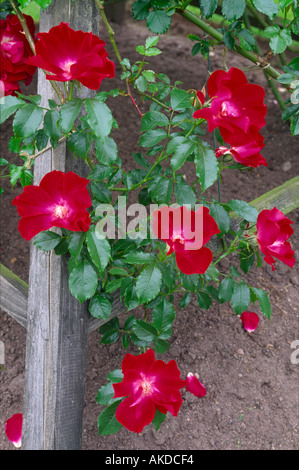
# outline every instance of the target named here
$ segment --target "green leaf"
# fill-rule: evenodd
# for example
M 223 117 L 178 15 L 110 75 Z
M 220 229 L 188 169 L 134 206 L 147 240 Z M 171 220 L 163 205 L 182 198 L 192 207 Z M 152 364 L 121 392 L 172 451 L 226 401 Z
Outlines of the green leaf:
M 151 47 L 156 46 L 159 40 L 159 36 L 152 36 L 147 38 L 145 44 L 145 48 L 147 49 Z
M 156 431 L 158 431 L 162 423 L 165 421 L 166 417 L 166 413 L 164 413 L 160 412 L 156 407 L 156 410 L 154 418 L 152 422 L 155 427 Z
M 218 295 L 221 302 L 226 302 L 230 300 L 233 294 L 234 286 L 234 281 L 233 279 L 228 277 L 228 278 L 223 279 L 223 280 L 220 285 L 218 291 Z
M 154 202 L 158 204 L 169 204 L 171 199 L 173 189 L 173 185 L 171 179 L 165 178 L 161 176 L 156 176 L 149 180 L 148 185 L 148 191 Z
M 122 399 L 121 399 L 110 405 L 101 413 L 98 419 L 98 434 L 101 435 L 110 435 L 114 434 L 119 431 L 122 427 L 122 424 L 118 422 L 115 416 L 116 410 L 120 403 L 121 403 Z
M 269 45 L 274 53 L 274 54 L 278 54 L 283 52 L 285 51 L 287 47 L 292 45 L 292 36 L 290 31 L 288 30 L 282 30 L 275 36 L 271 37 Z
M 255 258 L 255 254 L 252 248 L 250 247 L 249 251 L 247 248 L 248 247 L 243 247 L 239 254 L 240 267 L 245 274 L 247 274 L 251 268 L 254 262 Z
M 111 247 L 109 241 L 105 238 L 101 239 L 97 237 L 94 226 L 93 225 L 89 231 L 88 231 L 86 236 L 87 248 L 93 262 L 102 272 L 105 269 L 109 262 L 111 255 Z
M 82 249 L 86 234 L 85 232 L 70 232 L 69 236 L 69 240 L 68 249 L 72 257 L 76 260 L 80 254 Z
M 128 254 L 123 257 L 126 263 L 133 264 L 146 264 L 155 262 L 156 257 L 155 254 L 151 253 L 134 251 L 134 252 Z
M 204 292 L 198 292 L 197 295 L 197 301 L 200 308 L 205 309 L 209 309 L 209 308 L 212 304 L 212 300 L 209 296 L 209 295 Z
M 34 245 L 35 245 L 40 249 L 44 251 L 50 251 L 54 249 L 60 242 L 62 238 L 61 237 L 60 235 L 54 232 L 48 231 L 43 231 L 36 235 L 34 239 Z
M 245 0 L 223 0 L 222 7 L 222 13 L 225 18 L 230 21 L 234 21 L 242 16 L 245 10 L 245 6 L 246 6 Z
M 152 147 L 158 144 L 159 142 L 167 137 L 167 133 L 165 130 L 161 129 L 154 129 L 146 132 L 142 135 L 139 141 L 139 145 L 143 147 Z
M 170 101 L 172 109 L 176 111 L 183 111 L 192 107 L 191 97 L 185 90 L 179 89 L 174 88 L 171 92 L 170 95 Z
M 196 143 L 187 138 L 178 145 L 178 146 L 175 150 L 172 158 L 171 159 L 171 165 L 174 171 L 176 171 L 182 167 L 182 166 L 186 161 L 189 156 L 193 153 L 196 148 Z
M 61 124 L 62 130 L 66 133 L 70 132 L 74 124 L 74 122 L 78 115 L 81 109 L 82 104 L 82 100 L 78 98 L 73 98 L 61 107 L 60 112 L 61 120 Z
M 210 207 L 210 213 L 211 215 L 215 220 L 220 231 L 225 233 L 229 231 L 230 227 L 230 218 L 227 211 L 225 210 L 223 206 L 217 203 L 213 203 Z
M 113 167 L 97 164 L 94 168 L 90 175 L 88 177 L 89 179 L 97 181 L 105 180 L 111 176 L 114 170 L 114 168 Z
M 164 34 L 169 28 L 171 24 L 171 17 L 167 15 L 166 11 L 164 10 L 152 10 L 147 16 L 147 17 L 146 23 L 149 30 L 155 34 Z
M 81 303 L 90 298 L 94 295 L 98 284 L 98 278 L 96 273 L 91 265 L 87 260 L 83 260 L 83 261 L 73 268 L 70 274 L 69 279 L 69 288 L 73 296 Z
M 257 209 L 246 202 L 245 201 L 234 199 L 236 200 L 232 200 L 225 204 L 228 208 L 235 212 L 236 214 L 249 222 L 251 222 L 256 223 L 258 215 L 258 213 Z
M 250 289 L 253 293 L 256 298 L 258 299 L 261 310 L 264 315 L 269 319 L 271 318 L 271 305 L 267 294 L 263 289 L 250 287 Z
M 255 50 L 256 43 L 254 35 L 249 30 L 244 28 L 244 29 L 241 30 L 238 35 L 242 49 L 246 50 L 251 51 Z
M 111 344 L 117 341 L 119 337 L 120 332 L 119 327 L 119 321 L 118 317 L 115 317 L 100 327 L 99 331 L 102 336 L 101 340 L 101 344 L 107 344 L 105 345 Z
M 158 126 L 168 126 L 169 124 L 169 120 L 166 115 L 160 112 L 156 111 L 147 111 L 149 112 L 145 113 L 142 119 L 141 124 L 141 131 L 143 132 L 151 130 Z
M 175 194 L 177 199 L 177 203 L 181 206 L 189 203 L 192 208 L 195 205 L 196 201 L 196 196 L 192 187 L 181 181 L 175 183 Z
M 162 273 L 158 268 L 153 265 L 148 265 L 142 272 L 138 277 L 136 283 L 136 292 L 138 297 L 142 303 L 146 303 L 155 298 L 158 294 L 160 290 L 162 283 Z
M 0 100 L 0 124 L 1 124 L 12 114 L 20 108 L 26 105 L 26 103 L 22 100 L 14 96 L 10 95 L 8 96 L 2 97 Z
M 197 274 L 185 275 L 187 274 L 181 273 L 180 272 L 180 277 L 184 288 L 188 291 L 195 292 L 198 288 L 199 282 L 199 278 Z
M 89 303 L 89 311 L 93 317 L 107 321 L 111 313 L 111 304 L 108 299 L 100 295 L 96 295 L 91 298 L 91 299 Z
M 42 108 L 38 107 L 33 104 L 29 103 L 24 106 L 17 111 L 14 118 L 13 123 L 13 128 L 14 132 L 17 137 L 28 137 L 34 134 L 37 129 L 41 123 L 43 118 L 43 112 Z
M 107 378 L 111 383 L 118 383 L 122 382 L 124 376 L 122 370 L 120 369 L 116 369 L 108 373 Z M 116 321 L 115 326 L 117 326 L 117 322 Z M 103 327 L 100 328 L 104 329 Z M 112 324 L 112 321 L 111 322 Z
M 53 111 L 48 111 L 45 113 L 44 120 L 44 130 L 46 134 L 50 139 L 50 141 L 54 148 L 61 134 L 60 123 L 60 115 L 58 111 L 56 110 L 51 110 Z
M 156 330 L 153 325 L 141 320 L 137 319 L 133 323 L 132 327 L 133 331 L 138 338 L 148 344 L 149 344 L 156 338 L 158 334 Z
M 209 187 L 214 184 L 218 177 L 219 173 L 219 164 L 214 152 L 207 144 L 205 145 L 199 145 L 195 153 L 195 157 L 196 173 L 199 179 L 200 185 L 203 192 Z
M 254 7 L 260 12 L 266 15 L 271 19 L 273 19 L 279 12 L 279 8 L 273 0 L 252 0 Z
M 75 155 L 78 155 L 80 158 L 85 159 L 87 154 L 89 150 L 89 143 L 87 133 L 83 132 L 75 132 L 70 135 L 67 140 L 67 146 L 70 151 Z
M 162 53 L 163 52 L 159 49 L 155 47 L 150 47 L 152 48 L 146 49 L 145 54 L 145 56 L 156 56 Z
M 146 79 L 141 75 L 136 79 L 135 84 L 136 88 L 142 93 L 146 91 L 148 84 Z
M 163 339 L 158 338 L 153 341 L 154 347 L 156 351 L 158 354 L 162 354 L 166 352 L 170 349 L 171 344 Z
M 109 204 L 111 200 L 111 190 L 107 188 L 106 184 L 104 182 L 100 181 L 93 181 L 91 187 L 92 192 L 94 196 L 97 201 L 107 203 Z
M 0 158 L 0 166 L 4 166 L 8 164 L 9 162 L 4 158 Z
M 85 105 L 87 113 L 87 121 L 95 135 L 100 138 L 104 140 L 110 133 L 112 129 L 113 118 L 110 110 L 106 104 L 102 102 L 99 98 L 95 97 L 96 98 L 89 98 L 85 99 Z
M 103 165 L 105 165 L 109 166 L 116 162 L 118 158 L 118 150 L 116 142 L 111 137 L 107 137 L 103 140 L 99 139 L 95 139 L 96 153 L 98 161 Z
M 113 385 L 111 382 L 107 384 L 102 386 L 98 391 L 97 395 L 96 396 L 96 402 L 102 406 L 106 406 L 111 404 L 119 400 L 119 398 L 114 399 L 115 392 L 114 391 Z
M 158 331 L 160 336 L 162 332 L 162 339 L 165 339 L 171 336 L 171 327 L 176 315 L 175 309 L 171 303 L 166 299 L 164 298 L 162 302 L 158 306 L 153 309 L 153 322 L 155 327 Z M 167 335 L 163 335 L 164 332 Z
M 231 300 L 231 304 L 237 315 L 241 314 L 245 311 L 249 304 L 250 300 L 250 290 L 243 280 L 239 283 L 235 283 L 234 288 L 233 294 Z
M 28 186 L 26 185 L 31 185 L 33 181 L 33 175 L 32 171 L 27 169 L 23 169 L 23 170 L 20 177 L 22 186 L 23 187 Z
M 214 14 L 218 5 L 218 0 L 200 0 L 200 5 L 201 11 L 204 17 L 209 18 Z
M 133 158 L 137 164 L 148 170 L 149 170 L 150 166 L 148 162 L 144 156 L 140 153 L 134 153 L 132 154 Z
M 134 19 L 139 20 L 145 20 L 148 15 L 149 10 L 151 7 L 151 0 L 140 0 L 135 2 L 134 2 L 132 7 L 132 11 Z

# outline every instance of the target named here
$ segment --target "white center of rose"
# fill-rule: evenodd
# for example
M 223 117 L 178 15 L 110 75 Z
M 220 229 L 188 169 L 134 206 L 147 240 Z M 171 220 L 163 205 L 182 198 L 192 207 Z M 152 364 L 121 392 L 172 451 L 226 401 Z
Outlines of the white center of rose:
M 144 379 L 141 383 L 142 391 L 143 389 L 143 394 L 147 395 L 151 393 L 152 391 L 151 383 L 146 379 Z
M 62 219 L 66 217 L 68 211 L 66 207 L 62 205 L 57 205 L 54 211 L 56 218 L 58 218 Z

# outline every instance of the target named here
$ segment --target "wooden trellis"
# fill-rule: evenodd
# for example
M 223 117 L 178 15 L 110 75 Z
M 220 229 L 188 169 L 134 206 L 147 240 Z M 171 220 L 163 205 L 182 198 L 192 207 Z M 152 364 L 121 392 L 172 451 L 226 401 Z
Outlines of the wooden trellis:
M 87 303 L 80 304 L 70 293 L 68 283 L 68 268 L 66 256 L 56 256 L 54 252 L 42 252 L 31 243 L 29 286 L 6 268 L 0 264 L 0 307 L 27 329 L 24 403 L 23 416 L 24 414 L 22 448 L 26 450 L 75 450 L 81 448 L 85 377 L 86 373 L 87 334 L 99 327 L 102 321 L 90 318 Z M 98 33 L 99 27 L 98 12 L 92 0 L 55 0 L 45 12 L 41 12 L 40 31 L 47 31 L 62 21 L 67 22 L 72 28 Z M 73 171 L 82 176 L 87 176 L 88 168 L 82 160 L 76 160 L 68 151 L 64 141 L 55 149 L 50 149 L 37 159 L 34 168 L 34 184 L 38 184 L 43 176 L 52 170 Z M 287 213 L 299 207 L 299 176 L 251 202 L 259 210 L 275 206 Z M 47 107 L 49 99 L 55 98 L 52 88 L 41 70 L 38 79 L 38 92 L 42 97 L 41 105 Z M 115 292 L 111 318 L 127 310 L 119 298 L 119 292 Z M 215 239 L 211 244 L 214 252 L 220 250 Z M 92 91 L 84 89 L 84 97 L 92 96 Z M 232 223 L 235 227 L 239 220 L 233 217 Z

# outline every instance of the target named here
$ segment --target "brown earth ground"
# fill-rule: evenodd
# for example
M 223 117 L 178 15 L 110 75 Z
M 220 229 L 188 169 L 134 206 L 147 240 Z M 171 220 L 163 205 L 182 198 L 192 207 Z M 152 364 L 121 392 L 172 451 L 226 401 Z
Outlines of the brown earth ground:
M 298 293 L 299 283 L 298 264 L 292 269 L 277 261 L 275 273 L 264 262 L 262 269 L 253 268 L 247 278 L 249 285 L 266 289 L 270 296 L 273 313 L 270 322 L 262 314 L 258 329 L 251 336 L 245 332 L 239 319 L 228 304 L 219 306 L 216 302 L 209 310 L 200 310 L 194 298 L 188 306 L 177 312 L 170 349 L 162 358 L 166 361 L 175 358 L 184 378 L 189 371 L 198 373 L 207 390 L 207 396 L 200 400 L 188 393 L 183 392 L 184 402 L 177 418 L 168 416 L 158 433 L 151 424 L 137 435 L 123 429 L 115 435 L 102 437 L 97 436 L 97 419 L 102 409 L 94 400 L 98 390 L 105 383 L 108 372 L 120 366 L 125 353 L 119 342 L 109 346 L 99 345 L 100 335 L 96 330 L 89 337 L 83 433 L 83 450 L 239 450 L 298 450 L 298 414 L 299 410 L 298 365 L 291 363 L 291 343 L 299 338 L 298 317 Z M 288 125 L 282 123 L 280 109 L 268 88 L 266 88 L 267 124 L 263 130 L 266 146 L 263 152 L 269 166 L 256 169 L 251 173 L 231 171 L 224 174 L 222 186 L 222 201 L 238 198 L 249 201 L 272 189 L 298 174 L 298 138 L 291 137 Z M 4 434 L 4 423 L 12 414 L 22 412 L 25 351 L 25 330 L 5 313 L 0 312 L 0 340 L 4 342 L 6 357 L 5 371 L 0 369 L 0 450 L 14 449 Z M 161 37 L 158 45 L 164 53 L 152 59 L 149 68 L 166 73 L 172 81 L 181 80 L 185 89 L 200 89 L 208 79 L 207 63 L 200 55 L 192 58 L 190 51 L 192 46 L 186 35 L 190 33 L 198 34 L 197 28 L 179 17 L 175 17 L 169 32 Z M 10 201 L 23 191 L 18 184 L 12 191 L 6 180 L 5 192 L 1 197 L 1 262 L 23 279 L 28 281 L 29 244 L 20 237 L 17 228 L 19 218 Z M 135 166 L 130 152 L 137 151 L 140 122 L 135 110 L 126 97 L 108 100 L 120 129 L 115 135 L 124 167 L 129 170 Z M 133 62 L 139 58 L 134 48 L 139 44 L 143 44 L 149 33 L 144 24 L 132 20 L 129 8 L 123 25 L 114 24 L 115 36 L 122 57 L 127 57 Z M 1 156 L 12 160 L 16 157 L 7 151 L 7 143 L 11 130 L 11 120 L 2 126 L 1 141 Z M 298 234 L 299 214 L 298 209 L 290 214 L 295 232 L 292 238 L 292 245 L 298 257 L 299 239 Z M 226 65 L 242 68 L 251 65 L 236 54 L 228 53 Z M 266 86 L 263 74 L 259 69 L 246 70 L 249 81 Z M 102 89 L 123 88 L 123 82 L 119 81 L 120 69 L 117 65 L 116 78 L 105 82 Z M 211 54 L 212 71 L 222 67 L 222 48 Z M 102 31 L 110 57 L 115 58 L 106 33 Z M 191 166 L 185 169 L 187 179 L 193 175 Z M 216 187 L 207 192 L 217 198 Z M 130 346 L 126 352 L 136 353 L 138 349 Z M 258 307 L 251 306 L 251 310 L 259 311 Z M 34 82 L 29 91 L 34 91 Z

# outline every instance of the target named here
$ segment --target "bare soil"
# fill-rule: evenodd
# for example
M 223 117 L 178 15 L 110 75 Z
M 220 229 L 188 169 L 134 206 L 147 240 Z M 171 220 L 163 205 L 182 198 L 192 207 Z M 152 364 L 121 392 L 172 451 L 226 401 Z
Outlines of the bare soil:
M 95 331 L 89 335 L 83 434 L 83 450 L 298 450 L 299 385 L 298 380 L 299 365 L 291 364 L 291 343 L 299 338 L 298 317 L 298 295 L 299 281 L 298 264 L 292 270 L 278 260 L 275 272 L 264 262 L 262 269 L 253 267 L 247 278 L 248 284 L 266 289 L 269 293 L 273 311 L 271 320 L 267 320 L 260 312 L 257 306 L 250 308 L 260 314 L 261 321 L 257 330 L 250 335 L 244 330 L 240 320 L 228 304 L 219 305 L 215 302 L 209 310 L 200 310 L 194 297 L 189 306 L 177 311 L 171 348 L 162 358 L 166 361 L 175 358 L 184 378 L 189 371 L 196 372 L 207 389 L 207 396 L 201 400 L 183 391 L 184 402 L 177 418 L 169 415 L 158 432 L 150 425 L 137 435 L 123 428 L 117 435 L 101 437 L 97 436 L 97 420 L 102 409 L 95 400 L 98 389 L 105 383 L 108 372 L 121 366 L 124 355 L 122 345 L 118 342 L 110 346 L 101 345 L 99 332 Z M 262 153 L 268 162 L 268 168 L 260 167 L 251 172 L 225 172 L 221 186 L 223 202 L 235 198 L 250 201 L 298 174 L 298 137 L 292 138 L 287 124 L 282 123 L 280 109 L 267 86 L 263 73 L 257 69 L 246 69 L 248 80 L 266 87 L 267 125 L 262 130 L 266 145 Z M 25 330 L 4 312 L 0 312 L 0 340 L 4 342 L 6 357 L 5 371 L 0 368 L 0 450 L 14 450 L 4 433 L 4 423 L 12 414 L 22 412 L 25 356 Z M 152 59 L 149 68 L 166 73 L 172 81 L 181 80 L 186 89 L 201 89 L 208 77 L 207 62 L 200 56 L 192 57 L 190 53 L 192 44 L 185 36 L 190 33 L 198 34 L 197 28 L 176 16 L 169 32 L 161 37 L 158 45 L 164 53 Z M 21 238 L 17 229 L 19 217 L 10 201 L 23 190 L 18 184 L 12 191 L 6 179 L 4 193 L 1 197 L 1 262 L 28 282 L 29 244 Z M 108 101 L 120 129 L 115 135 L 124 167 L 128 169 L 135 168 L 131 153 L 137 150 L 140 122 L 135 109 L 126 96 Z M 129 10 L 122 25 L 113 24 L 116 40 L 122 57 L 127 57 L 133 62 L 139 58 L 134 48 L 139 44 L 143 44 L 149 33 L 144 24 L 133 21 Z M 14 162 L 15 156 L 6 150 L 11 131 L 11 121 L 7 121 L 1 128 L 1 156 Z M 299 209 L 289 214 L 295 230 L 291 243 L 298 259 L 299 239 L 298 235 Z M 227 53 L 227 65 L 242 68 L 252 65 L 235 54 Z M 119 78 L 121 71 L 117 65 L 116 79 L 103 81 L 103 89 L 125 87 Z M 223 66 L 222 50 L 217 48 L 211 55 L 212 71 Z M 103 31 L 110 57 L 115 58 L 107 35 Z M 217 197 L 217 187 L 208 190 L 209 196 Z M 192 166 L 185 171 L 187 179 L 192 177 Z M 131 345 L 126 352 L 136 353 L 137 349 Z M 29 91 L 35 90 L 35 81 Z

